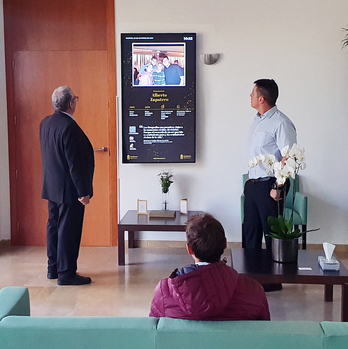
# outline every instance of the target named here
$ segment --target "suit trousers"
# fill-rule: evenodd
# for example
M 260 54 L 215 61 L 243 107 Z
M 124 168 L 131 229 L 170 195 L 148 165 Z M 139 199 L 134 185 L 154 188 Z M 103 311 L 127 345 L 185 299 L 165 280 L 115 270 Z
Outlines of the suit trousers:
M 72 276 L 76 274 L 77 266 L 77 261 L 79 253 L 82 231 L 83 221 L 85 206 L 79 202 L 71 204 L 61 203 L 56 203 L 52 201 L 48 201 L 48 208 L 49 216 L 47 226 L 47 245 L 48 267 L 48 272 L 58 272 L 58 274 L 63 274 Z
M 262 237 L 270 232 L 270 228 L 267 221 L 268 217 L 271 216 L 278 217 L 283 211 L 284 200 L 280 200 L 279 205 L 280 211 L 278 214 L 278 203 L 270 196 L 270 192 L 276 179 L 272 177 L 264 181 L 250 179 L 245 183 L 244 192 L 245 197 L 244 204 L 244 221 L 242 231 L 242 248 L 258 249 L 262 248 Z M 271 238 L 265 236 L 266 248 L 271 249 Z

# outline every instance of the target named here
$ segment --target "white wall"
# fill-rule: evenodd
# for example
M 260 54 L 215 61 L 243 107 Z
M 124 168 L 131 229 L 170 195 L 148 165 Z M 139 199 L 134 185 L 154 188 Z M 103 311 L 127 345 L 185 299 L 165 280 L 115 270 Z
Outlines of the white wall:
M 299 144 L 306 148 L 307 169 L 301 173 L 301 189 L 309 198 L 309 228 L 320 227 L 321 231 L 308 235 L 309 243 L 320 243 L 328 241 L 338 244 L 348 244 L 348 191 L 346 187 L 348 136 L 348 49 L 342 50 L 340 41 L 345 37 L 341 28 L 348 26 L 348 0 L 266 0 L 262 1 L 250 0 L 178 0 L 174 1 L 142 0 L 119 0 L 115 2 L 116 20 L 117 73 L 120 78 L 120 34 L 128 32 L 197 32 L 197 164 L 148 165 L 119 163 L 120 197 L 120 210 L 121 216 L 129 209 L 136 209 L 137 198 L 148 200 L 149 209 L 160 209 L 161 191 L 157 176 L 162 168 L 173 168 L 175 181 L 170 190 L 170 209 L 178 209 L 180 198 L 188 198 L 189 209 L 211 212 L 224 225 L 229 241 L 241 241 L 240 210 L 240 195 L 242 191 L 241 174 L 247 171 L 246 145 L 246 134 L 256 112 L 251 108 L 249 95 L 253 86 L 253 81 L 260 78 L 274 78 L 280 87 L 279 109 L 289 116 L 297 127 Z M 199 60 L 199 54 L 221 52 L 223 56 L 216 66 L 205 66 Z M 184 234 L 142 233 L 142 239 L 184 240 Z M 121 79 L 118 77 L 118 91 L 121 91 Z
M 0 0 L 0 73 L 0 144 L 0 157 L 1 161 L 0 172 L 0 240 L 5 239 L 10 239 L 10 208 L 9 185 L 9 171 L 8 148 L 7 110 L 6 93 L 5 63 L 4 44 L 4 30 L 2 29 L 4 25 L 3 18 L 3 1 Z
M 175 183 L 171 186 L 170 209 L 178 209 L 180 198 L 188 197 L 190 209 L 203 210 L 214 214 L 224 225 L 229 241 L 241 241 L 239 200 L 241 192 L 241 174 L 247 171 L 246 144 L 246 134 L 255 112 L 250 106 L 249 94 L 253 86 L 253 81 L 259 78 L 275 78 L 280 88 L 278 107 L 292 119 L 298 129 L 298 143 L 305 147 L 308 167 L 302 174 L 302 191 L 309 196 L 309 228 L 320 227 L 320 231 L 309 235 L 309 243 L 320 243 L 326 240 L 339 244 L 348 244 L 348 192 L 345 181 L 348 168 L 346 153 L 348 146 L 348 49 L 342 50 L 340 43 L 344 35 L 342 27 L 348 26 L 348 1 L 344 0 L 265 0 L 261 2 L 254 0 L 177 0 L 172 2 L 153 0 L 115 0 L 116 19 L 117 74 L 120 78 L 120 32 L 197 32 L 197 53 L 222 52 L 222 58 L 216 66 L 205 66 L 197 58 L 197 164 L 172 164 Z M 128 209 L 136 209 L 136 199 L 148 199 L 149 209 L 160 209 L 161 191 L 156 175 L 168 165 L 124 165 L 119 163 L 120 195 L 120 211 L 122 216 Z M 0 240 L 10 238 L 8 145 L 4 61 L 3 30 L 0 30 Z M 149 239 L 184 240 L 184 234 L 143 233 L 142 238 Z M 3 27 L 2 0 L 0 0 L 0 27 Z M 118 78 L 118 92 L 122 89 Z

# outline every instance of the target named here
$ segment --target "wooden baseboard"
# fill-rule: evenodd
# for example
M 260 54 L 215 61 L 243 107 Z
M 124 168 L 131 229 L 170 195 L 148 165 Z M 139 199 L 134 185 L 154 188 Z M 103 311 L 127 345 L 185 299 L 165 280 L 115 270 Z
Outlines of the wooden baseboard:
M 182 241 L 162 241 L 142 240 L 136 240 L 136 245 L 137 247 L 146 248 L 186 248 L 186 242 Z M 307 242 L 307 249 L 310 250 L 323 250 L 323 245 L 321 244 L 308 244 Z M 242 248 L 242 243 L 240 242 L 228 242 L 227 244 L 227 248 L 229 249 L 234 248 Z M 343 245 L 336 245 L 335 252 L 348 252 L 348 245 L 345 245 L 341 244 Z M 265 246 L 262 247 L 265 248 Z
M 11 240 L 0 240 L 0 247 L 5 246 L 3 247 L 11 246 Z
M 164 241 L 142 240 L 135 240 L 136 247 L 147 248 L 162 248 L 160 249 L 169 248 L 186 248 L 186 241 Z M 307 250 L 323 250 L 323 244 L 307 244 Z M 242 242 L 227 242 L 227 249 L 236 248 L 242 248 Z M 336 245 L 335 252 L 348 252 L 348 245 L 343 244 L 341 245 Z M 0 240 L 0 247 L 4 247 L 11 246 L 11 240 Z M 126 241 L 126 246 L 128 245 L 128 241 Z M 265 246 L 262 247 L 265 248 Z

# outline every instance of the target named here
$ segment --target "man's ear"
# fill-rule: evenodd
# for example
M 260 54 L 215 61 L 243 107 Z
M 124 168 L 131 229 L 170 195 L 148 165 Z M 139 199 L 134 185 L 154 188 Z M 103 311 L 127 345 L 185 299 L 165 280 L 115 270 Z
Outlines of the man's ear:
M 192 255 L 194 254 L 190 246 L 188 245 L 190 244 L 186 244 L 186 247 L 189 254 Z

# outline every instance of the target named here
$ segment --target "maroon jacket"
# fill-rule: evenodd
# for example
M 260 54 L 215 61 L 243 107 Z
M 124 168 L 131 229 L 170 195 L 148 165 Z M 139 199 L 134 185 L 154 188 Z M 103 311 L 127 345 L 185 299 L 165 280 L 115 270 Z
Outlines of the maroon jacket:
M 217 263 L 201 266 L 197 269 L 187 274 L 161 280 L 155 290 L 150 313 L 150 317 L 165 317 L 196 320 L 270 320 L 270 316 L 268 304 L 263 288 L 258 282 L 245 276 L 239 274 L 232 268 L 223 261 Z

